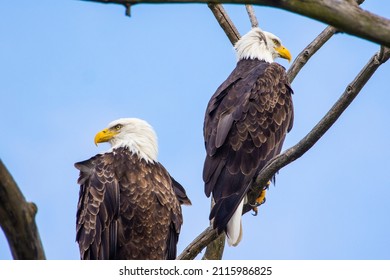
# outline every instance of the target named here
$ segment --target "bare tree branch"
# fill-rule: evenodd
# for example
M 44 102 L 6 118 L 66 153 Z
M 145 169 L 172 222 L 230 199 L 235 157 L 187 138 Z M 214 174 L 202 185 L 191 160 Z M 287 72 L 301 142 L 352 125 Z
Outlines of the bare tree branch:
M 343 32 L 369 40 L 385 46 L 390 47 L 390 20 L 380 16 L 371 13 L 360 8 L 355 0 L 307 0 L 303 1 L 299 0 L 281 0 L 277 1 L 273 0 L 227 0 L 225 1 L 216 1 L 212 3 L 224 3 L 247 4 L 269 6 L 285 10 L 299 14 L 321 21 L 334 27 Z M 81 0 L 104 3 L 114 3 L 123 5 L 127 4 L 146 3 L 208 3 L 209 0 L 170 0 L 166 1 L 160 0 Z
M 287 73 L 290 83 L 292 83 L 296 76 L 303 67 L 312 56 L 337 32 L 336 28 L 332 26 L 328 26 L 298 55 L 292 64 Z M 358 5 L 362 4 L 365 0 L 355 0 Z
M 45 256 L 43 248 L 35 221 L 35 217 L 37 210 L 35 203 L 27 202 L 10 174 L 0 159 L 0 225 L 4 232 L 7 239 L 14 259 L 24 259 L 28 260 L 39 259 L 45 259 Z
M 223 255 L 225 245 L 225 241 L 226 237 L 225 234 L 220 234 L 217 238 L 207 245 L 206 250 L 202 258 L 202 260 L 221 260 Z M 214 207 L 215 203 L 212 197 L 211 196 L 210 202 L 211 200 L 210 211 Z M 210 225 L 212 225 L 214 221 L 210 219 Z
M 218 236 L 217 231 L 211 226 L 207 228 L 190 243 L 177 258 L 179 260 L 191 260 L 195 258 L 209 243 L 215 240 Z
M 255 14 L 254 9 L 252 5 L 246 4 L 246 8 L 251 24 L 252 28 L 260 26 L 259 25 L 257 18 Z
M 131 16 L 131 6 L 133 5 L 129 4 L 125 4 L 124 7 L 125 5 L 125 15 L 129 17 Z
M 296 76 L 303 67 L 312 56 L 336 33 L 337 29 L 331 26 L 328 26 L 299 54 L 287 72 L 287 73 L 290 83 L 292 83 Z
M 223 255 L 225 245 L 226 235 L 224 234 L 220 234 L 217 238 L 207 245 L 205 254 L 204 255 L 202 258 L 202 260 L 221 260 Z
M 238 41 L 241 36 L 240 35 L 237 29 L 221 4 L 215 4 L 209 3 L 208 6 L 213 13 L 216 19 L 227 36 L 232 44 L 233 45 Z

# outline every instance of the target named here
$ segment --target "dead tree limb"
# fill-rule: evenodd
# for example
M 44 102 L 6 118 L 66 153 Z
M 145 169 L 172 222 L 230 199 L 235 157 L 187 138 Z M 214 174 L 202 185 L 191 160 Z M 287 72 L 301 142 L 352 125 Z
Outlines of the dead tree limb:
M 332 27 L 333 26 L 328 26 L 298 55 L 287 72 L 287 73 L 290 83 L 292 83 L 296 76 L 303 67 L 312 56 L 337 32 L 336 28 Z
M 390 20 L 361 9 L 355 0 L 307 0 L 303 1 L 299 0 L 281 0 L 277 1 L 273 0 L 227 0 L 225 1 L 213 1 L 214 4 L 230 3 L 239 4 L 247 4 L 267 6 L 273 7 L 285 10 L 315 19 L 335 27 L 339 30 L 358 37 L 366 39 L 384 46 L 390 47 Z M 210 0 L 170 0 L 166 1 L 160 0 L 81 0 L 84 1 L 120 4 L 125 6 L 131 4 L 146 3 L 150 4 L 165 3 L 208 3 Z
M 252 5 L 247 4 L 245 5 L 251 24 L 252 28 L 258 27 L 259 25 L 257 18 L 255 14 L 254 9 Z
M 37 212 L 37 206 L 31 202 L 27 202 L 11 175 L 0 159 L 0 225 L 4 232 L 11 250 L 12 255 L 14 259 L 35 260 L 40 260 L 45 259 L 45 255 L 37 227 L 35 223 L 35 216 Z
M 211 226 L 207 228 L 190 243 L 177 258 L 179 260 L 191 260 L 195 258 L 204 248 L 218 237 L 217 231 Z
M 209 243 L 204 254 L 202 258 L 202 260 L 220 260 L 222 259 L 225 246 L 226 235 L 224 234 L 220 234 L 220 235 L 216 237 L 213 241 Z M 215 204 L 215 203 L 212 197 L 211 200 L 210 210 L 212 209 Z M 214 220 L 210 220 L 210 225 L 212 225 Z
M 227 36 L 232 44 L 233 45 L 238 41 L 241 36 L 222 5 L 220 4 L 215 4 L 209 3 L 208 6 L 212 12 L 220 26 Z

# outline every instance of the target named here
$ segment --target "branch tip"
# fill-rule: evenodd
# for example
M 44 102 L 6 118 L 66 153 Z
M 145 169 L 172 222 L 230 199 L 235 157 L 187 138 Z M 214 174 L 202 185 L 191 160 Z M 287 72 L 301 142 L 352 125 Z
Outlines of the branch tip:
M 124 5 L 126 10 L 125 11 L 125 15 L 129 17 L 131 17 L 131 7 L 132 5 L 128 3 L 125 3 Z
M 254 5 L 247 4 L 245 5 L 251 24 L 252 28 L 254 28 L 259 26 L 258 20 L 257 20 L 253 6 Z

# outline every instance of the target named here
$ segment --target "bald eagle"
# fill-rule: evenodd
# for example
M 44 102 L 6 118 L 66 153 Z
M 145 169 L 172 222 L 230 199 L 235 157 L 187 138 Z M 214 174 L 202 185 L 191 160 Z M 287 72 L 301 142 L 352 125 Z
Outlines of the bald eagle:
M 203 172 L 203 179 L 205 183 L 205 193 L 208 198 L 212 194 L 215 204 L 210 213 L 210 220 L 214 219 L 213 224 L 219 233 L 226 231 L 228 244 L 235 246 L 239 243 L 242 237 L 242 231 L 241 218 L 247 192 L 257 175 L 270 159 L 280 153 L 286 134 L 291 130 L 293 123 L 293 114 L 292 91 L 287 78 L 285 68 L 274 62 L 275 58 L 279 57 L 291 60 L 290 52 L 281 44 L 281 40 L 274 35 L 258 28 L 254 28 L 243 36 L 235 45 L 238 62 L 235 68 L 230 75 L 219 87 L 211 98 L 206 109 L 204 124 L 204 134 L 206 153 Z
M 106 142 L 111 143 L 111 149 L 106 152 L 95 156 L 85 161 L 75 163 L 75 167 L 81 172 L 78 181 L 80 185 L 79 201 L 77 210 L 76 239 L 79 245 L 81 259 L 175 259 L 178 239 L 183 220 L 181 208 L 181 204 L 191 204 L 183 187 L 171 177 L 167 171 L 157 160 L 157 139 L 154 131 L 148 123 L 142 120 L 134 118 L 123 118 L 110 123 L 107 128 L 98 133 L 95 138 L 95 144 Z

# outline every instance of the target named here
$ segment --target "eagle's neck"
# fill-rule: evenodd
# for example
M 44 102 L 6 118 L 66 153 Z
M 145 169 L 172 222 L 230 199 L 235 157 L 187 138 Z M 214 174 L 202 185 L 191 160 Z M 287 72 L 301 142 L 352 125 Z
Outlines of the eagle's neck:
M 125 139 L 120 137 L 113 139 L 110 143 L 112 147 L 109 152 L 113 152 L 116 148 L 126 148 L 141 159 L 144 159 L 148 163 L 152 163 L 157 162 L 158 150 L 157 144 L 157 140 L 155 139 L 154 135 L 144 134 L 128 134 Z

